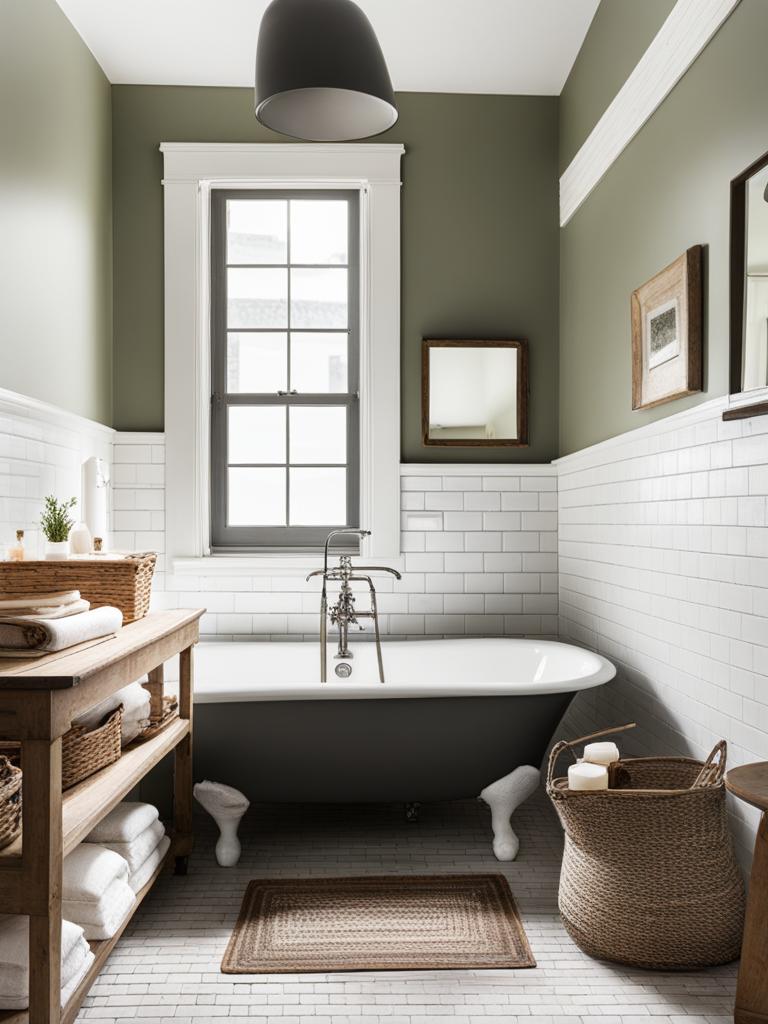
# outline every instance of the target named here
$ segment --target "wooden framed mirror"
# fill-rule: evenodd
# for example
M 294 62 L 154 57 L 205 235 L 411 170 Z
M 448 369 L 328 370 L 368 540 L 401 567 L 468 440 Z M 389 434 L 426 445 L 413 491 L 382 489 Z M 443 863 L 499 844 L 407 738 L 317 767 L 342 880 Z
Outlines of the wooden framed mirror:
M 528 445 L 528 369 L 527 342 L 522 340 L 446 340 L 424 339 L 422 349 L 422 439 L 425 446 L 495 447 L 502 446 L 523 447 Z
M 722 413 L 725 420 L 768 414 L 767 392 L 768 388 L 768 152 L 731 181 L 730 282 L 730 363 L 729 386 L 730 394 L 747 396 L 752 391 L 755 395 L 754 403 L 743 401 Z

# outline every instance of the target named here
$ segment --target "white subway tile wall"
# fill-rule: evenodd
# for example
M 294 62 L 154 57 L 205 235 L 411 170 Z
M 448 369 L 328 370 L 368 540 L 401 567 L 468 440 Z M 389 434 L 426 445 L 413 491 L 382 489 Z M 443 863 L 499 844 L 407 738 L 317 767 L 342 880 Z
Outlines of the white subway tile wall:
M 15 538 L 16 529 L 24 529 L 28 557 L 42 557 L 45 543 L 39 527 L 44 496 L 52 493 L 60 499 L 81 496 L 81 465 L 87 459 L 93 455 L 111 462 L 112 430 L 65 412 L 0 395 L 0 558 L 4 557 L 7 548 Z M 74 510 L 75 519 L 80 517 L 79 507 Z
M 405 565 L 402 582 L 383 577 L 376 579 L 382 631 L 400 637 L 467 635 L 556 635 L 557 625 L 556 556 L 556 477 L 549 467 L 506 467 L 481 475 L 461 467 L 409 471 L 405 467 L 401 479 L 402 507 L 402 541 Z M 208 610 L 201 624 L 204 634 L 235 638 L 315 638 L 318 628 L 319 580 L 306 583 L 302 575 L 222 575 L 170 572 L 159 562 L 153 601 L 155 607 L 205 606 Z M 164 550 L 163 435 L 115 435 L 114 526 L 113 541 L 119 548 Z M 359 606 L 364 607 L 365 591 L 360 589 Z M 314 568 L 314 560 L 308 556 L 307 569 Z
M 768 758 L 768 416 L 723 423 L 721 405 L 715 402 L 711 414 L 687 424 L 684 416 L 669 419 L 652 431 L 639 431 L 558 461 L 560 638 L 599 650 L 619 667 L 615 684 L 579 696 L 569 712 L 568 725 L 574 736 L 602 726 L 637 721 L 639 728 L 621 740 L 624 747 L 639 753 L 670 752 L 703 758 L 720 737 L 728 740 L 730 766 Z M 743 860 L 749 858 L 757 815 L 734 799 L 730 805 Z

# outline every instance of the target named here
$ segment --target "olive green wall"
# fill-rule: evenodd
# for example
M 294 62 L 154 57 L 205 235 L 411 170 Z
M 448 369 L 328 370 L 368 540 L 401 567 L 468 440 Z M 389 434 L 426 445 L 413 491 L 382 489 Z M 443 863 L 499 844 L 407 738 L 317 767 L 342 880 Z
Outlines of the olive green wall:
M 423 449 L 420 440 L 421 337 L 529 338 L 531 354 L 531 444 L 528 449 L 482 450 L 482 461 L 547 461 L 557 453 L 557 313 L 558 289 L 557 164 L 557 98 L 536 97 L 400 94 L 398 126 L 374 142 L 403 142 L 407 148 L 403 164 L 402 321 L 402 453 L 405 461 L 478 461 L 473 449 Z M 250 89 L 117 86 L 113 87 L 115 425 L 122 430 L 149 430 L 163 427 L 163 325 L 162 162 L 158 147 L 161 141 L 287 141 L 261 128 L 254 120 Z
M 98 65 L 54 0 L 1 0 L 0 11 L 0 386 L 56 405 L 108 424 L 111 420 L 112 369 L 111 254 L 111 127 L 110 86 Z
M 677 0 L 602 0 L 561 94 L 559 131 L 560 141 L 559 163 L 561 172 L 565 169 L 636 65 L 674 6 Z
M 728 385 L 728 285 L 729 181 L 768 148 L 768 62 L 765 58 L 765 42 L 768 37 L 768 4 L 763 0 L 744 0 L 561 232 L 560 345 L 560 451 L 565 454 L 726 393 Z M 630 292 L 695 243 L 705 244 L 705 392 L 640 413 L 631 411 Z M 592 52 L 590 59 L 599 75 L 602 52 Z

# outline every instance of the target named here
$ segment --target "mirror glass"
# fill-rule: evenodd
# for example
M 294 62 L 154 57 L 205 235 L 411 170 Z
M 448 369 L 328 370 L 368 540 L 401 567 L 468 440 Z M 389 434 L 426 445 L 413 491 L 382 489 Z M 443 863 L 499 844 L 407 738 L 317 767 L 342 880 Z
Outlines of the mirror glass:
M 746 184 L 745 207 L 746 234 L 745 245 L 745 274 L 743 343 L 742 389 L 746 391 L 766 387 L 768 383 L 768 201 L 765 196 L 768 185 L 768 165 L 750 177 Z
M 426 341 L 425 345 L 424 432 L 424 444 L 462 444 L 490 446 L 507 444 L 521 445 L 526 443 L 523 420 L 525 395 L 527 391 L 522 342 L 454 342 Z

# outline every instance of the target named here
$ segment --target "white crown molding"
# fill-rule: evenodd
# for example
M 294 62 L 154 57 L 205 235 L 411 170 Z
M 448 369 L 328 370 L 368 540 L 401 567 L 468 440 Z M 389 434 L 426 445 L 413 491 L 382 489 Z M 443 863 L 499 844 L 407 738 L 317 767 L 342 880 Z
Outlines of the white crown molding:
M 553 464 L 495 463 L 454 463 L 401 463 L 400 468 L 400 476 L 491 476 L 497 477 L 504 476 L 553 476 L 557 474 Z
M 649 119 L 693 63 L 741 0 L 679 0 L 630 75 L 560 178 L 560 226 L 566 225 L 632 139 Z
M 109 443 L 113 441 L 115 433 L 113 428 L 53 405 L 10 390 L 0 388 L 0 414 L 18 417 L 37 423 L 44 422 L 63 429 L 99 438 Z

